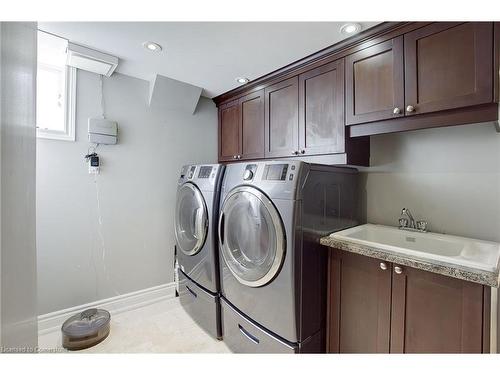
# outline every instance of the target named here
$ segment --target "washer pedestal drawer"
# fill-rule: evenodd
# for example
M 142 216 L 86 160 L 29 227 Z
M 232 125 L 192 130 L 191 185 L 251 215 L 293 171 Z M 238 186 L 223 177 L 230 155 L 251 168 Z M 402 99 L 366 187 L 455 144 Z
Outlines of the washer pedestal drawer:
M 233 307 L 221 297 L 221 311 L 222 317 L 223 339 L 227 346 L 235 353 L 289 353 L 293 354 L 298 352 L 298 348 L 297 344 L 288 343 L 256 325 Z
M 207 291 L 194 282 L 179 269 L 179 296 L 181 304 L 184 309 L 199 326 L 215 338 L 220 339 L 222 338 L 220 317 L 220 300 L 218 296 Z

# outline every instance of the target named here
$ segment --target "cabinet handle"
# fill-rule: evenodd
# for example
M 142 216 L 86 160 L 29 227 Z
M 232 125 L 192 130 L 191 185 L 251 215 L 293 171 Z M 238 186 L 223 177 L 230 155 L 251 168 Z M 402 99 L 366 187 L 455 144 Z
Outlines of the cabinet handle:
M 394 268 L 394 272 L 397 274 L 402 274 L 403 270 L 402 267 L 396 266 Z
M 387 268 L 388 268 L 386 263 L 385 262 L 381 262 L 380 265 L 380 269 L 383 270 L 387 270 Z
M 410 113 L 415 111 L 415 107 L 411 105 L 408 105 L 406 108 L 406 112 Z
M 241 159 L 241 155 L 237 155 L 237 159 Z
M 393 110 L 393 114 L 397 115 L 401 113 L 401 109 L 399 107 L 395 107 Z
M 233 155 L 233 159 L 237 159 L 237 155 Z
M 305 149 L 303 149 L 301 150 L 300 151 L 301 154 L 305 154 Z
M 293 150 L 292 155 L 298 155 L 299 152 L 298 151 L 294 151 Z

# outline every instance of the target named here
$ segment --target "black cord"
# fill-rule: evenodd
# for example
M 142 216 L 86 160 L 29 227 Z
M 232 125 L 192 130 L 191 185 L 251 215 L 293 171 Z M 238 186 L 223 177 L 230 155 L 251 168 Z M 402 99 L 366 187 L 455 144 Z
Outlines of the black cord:
M 97 155 L 97 153 L 95 152 L 91 153 L 90 153 L 84 156 L 85 159 L 87 160 L 92 157 L 96 157 Z

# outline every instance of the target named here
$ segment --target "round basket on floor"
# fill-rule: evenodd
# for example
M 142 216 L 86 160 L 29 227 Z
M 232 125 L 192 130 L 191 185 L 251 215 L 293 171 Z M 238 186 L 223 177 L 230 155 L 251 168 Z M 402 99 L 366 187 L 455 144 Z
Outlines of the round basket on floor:
M 107 310 L 92 308 L 84 311 L 75 315 L 66 320 L 62 326 L 62 343 L 63 347 L 69 350 L 79 350 L 91 347 L 101 342 L 109 335 L 110 329 L 110 314 Z

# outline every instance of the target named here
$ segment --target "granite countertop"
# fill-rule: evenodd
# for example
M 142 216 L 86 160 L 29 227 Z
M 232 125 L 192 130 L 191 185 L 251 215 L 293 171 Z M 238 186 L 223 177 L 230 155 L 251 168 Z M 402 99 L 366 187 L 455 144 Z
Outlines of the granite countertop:
M 453 264 L 449 264 L 416 258 L 403 254 L 392 253 L 378 247 L 364 245 L 352 242 L 348 240 L 335 238 L 330 235 L 320 238 L 320 243 L 325 246 L 366 256 L 406 266 L 460 279 L 477 283 L 492 287 L 499 288 L 499 271 L 491 272 L 483 270 L 471 268 Z

